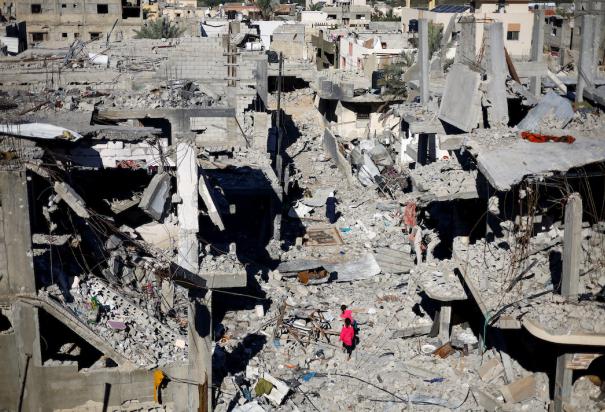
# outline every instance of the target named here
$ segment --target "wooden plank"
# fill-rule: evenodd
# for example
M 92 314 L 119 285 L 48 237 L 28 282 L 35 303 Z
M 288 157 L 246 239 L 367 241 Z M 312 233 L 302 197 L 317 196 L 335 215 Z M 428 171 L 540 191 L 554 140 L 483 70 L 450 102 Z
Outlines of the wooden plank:
M 568 361 L 567 360 L 566 367 L 567 369 L 576 370 L 586 370 L 595 359 L 602 355 L 597 353 L 574 353 Z
M 309 228 L 306 232 L 304 245 L 308 246 L 329 246 L 340 245 L 344 244 L 344 243 L 337 228 L 333 227 L 327 227 L 323 228 Z

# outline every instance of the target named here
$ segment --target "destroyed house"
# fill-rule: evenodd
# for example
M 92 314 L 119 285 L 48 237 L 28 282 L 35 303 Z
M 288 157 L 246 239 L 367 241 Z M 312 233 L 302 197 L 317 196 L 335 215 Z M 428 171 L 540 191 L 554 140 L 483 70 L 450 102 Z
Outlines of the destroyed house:
M 17 92 L 7 99 L 3 92 L 1 138 L 4 157 L 0 174 L 3 217 L 6 243 L 14 244 L 21 251 L 6 250 L 0 282 L 3 382 L 14 373 L 22 377 L 0 394 L 0 404 L 25 410 L 83 409 L 85 403 L 126 408 L 132 401 L 141 407 L 185 411 L 203 409 L 212 399 L 212 354 L 203 348 L 211 346 L 211 291 L 246 287 L 251 269 L 241 262 L 260 261 L 265 244 L 274 237 L 275 214 L 280 210 L 280 191 L 269 159 L 254 147 L 266 147 L 269 115 L 262 110 L 261 95 L 266 99 L 266 78 L 256 73 L 266 67 L 266 56 L 258 53 L 227 55 L 228 48 L 238 49 L 224 37 L 183 39 L 167 48 L 162 40 L 134 40 L 127 44 L 115 42 L 107 58 L 118 60 L 121 72 L 138 73 L 143 89 L 132 89 L 132 83 L 115 81 L 117 72 L 104 66 L 78 67 L 87 57 L 72 51 L 67 58 L 75 69 L 68 77 L 55 77 L 52 84 L 31 74 L 20 59 L 10 62 L 12 74 L 3 73 L 1 83 Z M 199 58 L 217 77 L 196 79 L 199 67 L 186 71 L 185 56 L 193 46 L 209 50 Z M 30 103 L 26 89 L 46 84 L 52 87 L 53 105 Z M 74 386 L 81 388 L 70 396 L 60 393 Z M 240 63 L 236 70 L 226 66 L 227 60 Z M 228 87 L 228 96 L 216 91 Z M 227 74 L 232 75 L 232 86 L 228 86 Z
M 576 13 L 583 26 L 578 49 L 562 46 L 566 62 L 548 55 L 544 9 L 522 12 L 521 3 L 493 4 L 474 5 L 489 17 L 444 5 L 446 11 L 417 16 L 417 30 L 404 36 L 391 25 L 371 25 L 350 36 L 346 26 L 312 37 L 312 27 L 275 21 L 204 20 L 199 37 L 191 31 L 177 38 L 75 42 L 61 49 L 42 47 L 0 59 L 0 363 L 0 409 L 80 411 L 211 411 L 222 412 L 426 410 L 529 411 L 599 411 L 605 408 L 605 87 L 598 48 L 601 33 L 598 13 Z M 365 60 L 363 71 L 351 60 L 341 69 L 338 56 L 360 58 L 348 50 L 350 43 L 375 52 L 404 49 L 410 37 L 415 45 L 387 68 Z M 512 53 L 507 39 L 517 16 L 532 20 L 527 52 Z M 444 24 L 428 26 L 441 13 Z M 230 15 L 240 20 L 245 5 Z

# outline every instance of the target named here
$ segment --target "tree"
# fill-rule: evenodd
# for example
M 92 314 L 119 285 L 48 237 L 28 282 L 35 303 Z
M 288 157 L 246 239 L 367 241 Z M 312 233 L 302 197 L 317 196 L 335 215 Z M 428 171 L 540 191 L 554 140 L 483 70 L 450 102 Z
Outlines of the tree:
M 220 4 L 220 1 L 218 0 L 197 0 L 197 7 L 208 7 L 213 8 Z
M 184 32 L 186 28 L 181 28 L 164 18 L 153 21 L 146 21 L 139 31 L 135 30 L 135 38 L 147 38 L 151 39 L 172 38 L 180 37 Z
M 372 19 L 374 21 L 401 21 L 401 17 L 393 15 L 393 10 L 391 9 L 385 14 L 380 13 L 376 16 L 373 16 Z
M 255 3 L 257 5 L 264 20 L 268 20 L 271 18 L 272 12 L 272 0 L 256 0 Z
M 441 42 L 443 35 L 443 24 L 436 24 L 432 22 L 429 22 L 428 27 L 428 38 L 429 52 L 429 56 L 432 56 L 434 52 L 441 48 Z
M 385 87 L 385 96 L 394 99 L 403 99 L 407 97 L 407 86 L 403 79 L 403 75 L 414 62 L 414 52 L 403 52 L 398 61 L 391 64 L 384 69 L 384 74 L 383 78 L 379 80 L 378 84 Z

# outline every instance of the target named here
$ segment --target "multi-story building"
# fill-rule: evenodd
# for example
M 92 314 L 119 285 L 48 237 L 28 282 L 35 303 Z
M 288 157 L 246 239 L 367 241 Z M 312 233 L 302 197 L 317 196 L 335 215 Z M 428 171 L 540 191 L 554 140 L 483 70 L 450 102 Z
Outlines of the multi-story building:
M 141 0 L 20 0 L 16 5 L 16 18 L 27 23 L 28 40 L 30 44 L 46 41 L 72 41 L 79 38 L 84 41 L 95 40 L 105 38 L 111 33 L 111 39 L 118 39 L 131 36 L 142 24 Z
M 348 0 L 336 2 L 333 6 L 327 6 L 322 9 L 323 12 L 327 13 L 327 21 L 347 26 L 366 25 L 371 19 L 372 7 L 364 4 L 357 4 Z

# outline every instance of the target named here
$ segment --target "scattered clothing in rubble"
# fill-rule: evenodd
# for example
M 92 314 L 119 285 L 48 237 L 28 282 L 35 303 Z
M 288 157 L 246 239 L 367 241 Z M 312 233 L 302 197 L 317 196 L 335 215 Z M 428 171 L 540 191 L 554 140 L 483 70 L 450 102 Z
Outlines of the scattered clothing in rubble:
M 270 394 L 273 387 L 272 383 L 268 381 L 263 378 L 260 378 L 257 383 L 255 387 L 255 393 L 256 397 L 262 396 L 262 395 L 266 394 Z

